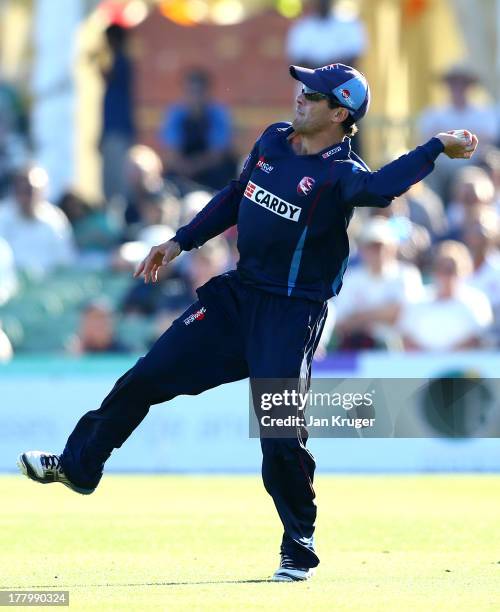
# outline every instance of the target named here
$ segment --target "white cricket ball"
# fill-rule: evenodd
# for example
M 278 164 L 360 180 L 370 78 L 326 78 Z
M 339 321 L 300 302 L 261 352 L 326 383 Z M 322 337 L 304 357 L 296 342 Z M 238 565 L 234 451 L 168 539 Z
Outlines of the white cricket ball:
M 451 133 L 455 136 L 459 137 L 464 143 L 465 144 L 471 144 L 472 140 L 472 133 L 467 130 L 452 130 Z

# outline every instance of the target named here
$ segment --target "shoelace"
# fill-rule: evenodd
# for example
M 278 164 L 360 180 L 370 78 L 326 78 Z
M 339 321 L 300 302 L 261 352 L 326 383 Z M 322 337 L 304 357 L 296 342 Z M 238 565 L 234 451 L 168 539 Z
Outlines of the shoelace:
M 59 456 L 55 455 L 42 455 L 40 459 L 43 468 L 48 469 L 56 470 L 62 472 L 62 467 L 60 464 Z
M 287 554 L 282 553 L 281 556 L 281 561 L 280 566 L 281 568 L 290 569 L 304 569 L 298 567 L 296 562 Z

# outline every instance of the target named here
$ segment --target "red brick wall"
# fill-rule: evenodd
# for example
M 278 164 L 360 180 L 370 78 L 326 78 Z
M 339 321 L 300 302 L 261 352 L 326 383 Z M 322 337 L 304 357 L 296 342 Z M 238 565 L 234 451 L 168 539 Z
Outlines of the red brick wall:
M 166 106 L 181 97 L 181 77 L 186 68 L 200 66 L 209 69 L 215 76 L 214 97 L 230 106 L 235 124 L 235 145 L 241 154 L 245 155 L 264 126 L 271 122 L 290 118 L 293 105 L 293 82 L 288 75 L 286 58 L 284 52 L 285 38 L 290 22 L 275 12 L 268 12 L 233 26 L 200 25 L 193 27 L 182 27 L 168 20 L 155 10 L 134 30 L 132 49 L 136 72 L 136 105 L 140 141 L 158 149 L 156 133 Z

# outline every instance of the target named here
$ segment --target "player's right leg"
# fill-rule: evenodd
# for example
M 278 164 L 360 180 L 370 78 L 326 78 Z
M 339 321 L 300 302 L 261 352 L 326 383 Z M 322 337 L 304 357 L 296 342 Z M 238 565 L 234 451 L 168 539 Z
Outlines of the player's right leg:
M 31 479 L 41 483 L 60 482 L 80 493 L 91 493 L 99 483 L 105 462 L 115 448 L 119 448 L 146 416 L 151 405 L 161 403 L 182 394 L 195 395 L 222 384 L 248 377 L 247 364 L 242 354 L 241 339 L 236 325 L 213 302 L 209 307 L 196 302 L 161 336 L 149 352 L 118 380 L 98 409 L 87 413 L 80 419 L 68 440 L 62 455 L 29 451 L 20 456 L 18 464 L 22 472 Z

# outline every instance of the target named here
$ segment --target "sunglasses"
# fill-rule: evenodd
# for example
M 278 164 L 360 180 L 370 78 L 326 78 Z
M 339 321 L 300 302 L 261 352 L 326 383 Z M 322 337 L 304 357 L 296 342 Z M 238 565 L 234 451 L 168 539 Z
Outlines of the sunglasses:
M 307 101 L 317 102 L 323 100 L 327 100 L 331 99 L 331 96 L 316 91 L 304 85 L 303 84 L 301 92 L 304 97 Z

